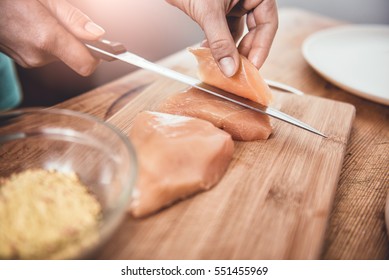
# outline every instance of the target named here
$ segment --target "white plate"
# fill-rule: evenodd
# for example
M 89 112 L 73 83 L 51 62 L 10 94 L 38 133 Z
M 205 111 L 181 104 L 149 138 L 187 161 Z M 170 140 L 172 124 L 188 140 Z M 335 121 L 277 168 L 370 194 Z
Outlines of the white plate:
M 343 89 L 359 96 L 382 104 L 389 105 L 389 25 L 347 25 L 317 32 L 310 36 L 304 41 L 303 48 L 303 54 L 308 63 L 320 74 L 331 82 Z

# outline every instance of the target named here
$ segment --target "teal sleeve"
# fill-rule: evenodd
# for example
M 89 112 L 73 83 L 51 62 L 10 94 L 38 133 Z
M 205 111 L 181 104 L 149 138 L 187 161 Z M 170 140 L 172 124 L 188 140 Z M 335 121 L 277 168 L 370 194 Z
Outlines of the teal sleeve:
M 13 61 L 7 56 L 0 52 L 0 111 L 11 109 L 19 105 L 21 101 L 22 97 L 21 89 Z

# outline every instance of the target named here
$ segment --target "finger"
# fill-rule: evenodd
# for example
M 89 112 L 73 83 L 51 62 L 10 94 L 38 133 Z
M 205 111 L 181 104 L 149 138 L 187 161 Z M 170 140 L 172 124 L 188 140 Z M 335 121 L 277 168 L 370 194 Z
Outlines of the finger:
M 253 14 L 254 19 L 257 25 L 255 29 L 255 33 L 254 38 L 252 42 L 251 49 L 249 53 L 248 58 L 258 69 L 262 66 L 268 55 L 270 50 L 271 45 L 275 36 L 278 26 L 278 18 L 276 2 L 273 0 L 264 0 L 261 5 L 254 9 Z
M 99 37 L 94 35 L 92 36 L 90 32 L 83 31 L 82 25 L 83 26 L 85 22 L 88 22 L 88 18 L 64 0 L 39 0 L 55 17 L 50 18 L 41 29 L 38 44 L 38 46 L 43 52 L 53 56 L 61 60 L 72 69 L 82 76 L 87 76 L 91 74 L 97 66 L 99 62 L 99 60 L 93 57 L 86 47 L 77 39 L 71 34 L 73 33 L 77 33 L 80 39 L 93 40 Z M 72 28 L 73 32 L 72 33 L 67 30 Z
M 1 36 L 0 48 L 12 56 L 21 65 L 25 67 L 35 67 L 44 65 L 58 58 L 64 62 L 81 75 L 88 75 L 93 71 L 99 61 L 93 57 L 82 43 L 77 40 L 70 32 L 66 30 L 41 2 L 37 1 L 18 1 L 18 4 L 23 3 L 21 5 L 9 6 L 15 8 L 7 11 L 15 18 L 15 22 L 6 30 L 10 30 L 6 36 Z M 4 31 L 0 29 L 0 35 Z
M 43 52 L 53 56 L 61 60 L 72 69 L 82 76 L 87 76 L 91 74 L 97 66 L 99 62 L 99 60 L 93 57 L 86 47 L 60 24 L 53 19 L 53 23 L 50 24 L 46 31 L 41 32 L 44 33 L 38 41 L 38 46 Z
M 242 39 L 238 47 L 239 53 L 244 56 L 248 58 L 254 38 L 256 25 L 253 13 L 251 12 L 247 14 L 247 20 L 246 18 L 247 26 L 249 31 L 248 32 Z
M 204 39 L 200 44 L 201 47 L 204 47 L 209 48 L 208 40 L 206 39 Z
M 25 68 L 27 68 L 29 67 L 28 63 L 24 60 L 22 56 L 21 56 L 16 52 L 12 49 L 7 47 L 7 46 L 0 44 L 0 51 L 2 52 L 11 58 L 19 65 Z
M 247 21 L 250 31 L 245 40 L 242 40 L 240 49 L 243 50 L 246 54 L 248 50 L 247 58 L 259 69 L 263 64 L 269 53 L 271 45 L 277 30 L 278 26 L 278 22 L 277 9 L 276 4 L 274 0 L 264 0 L 261 5 L 255 8 L 251 15 L 248 16 Z M 255 24 L 255 27 L 252 26 Z
M 233 76 L 236 72 L 239 66 L 239 54 L 236 47 L 234 40 L 231 34 L 229 29 L 224 11 L 220 11 L 213 15 L 209 15 L 205 18 L 203 23 L 200 24 L 204 31 L 210 48 L 213 56 L 217 62 L 219 67 L 225 76 L 229 77 Z
M 73 6 L 65 0 L 39 0 L 58 20 L 62 25 L 74 35 L 79 38 L 85 40 L 96 40 L 103 36 L 105 32 L 104 29 L 92 21 L 89 17 Z
M 51 53 L 57 57 L 79 74 L 83 76 L 87 76 L 93 73 L 93 72 L 99 63 L 99 60 L 92 56 L 88 50 L 81 42 L 76 39 L 69 33 L 63 31 L 63 36 L 57 36 Z
M 241 37 L 243 33 L 244 27 L 244 18 L 242 17 L 237 17 L 227 16 L 227 20 L 229 29 L 232 36 L 236 44 L 236 42 L 238 42 Z
M 255 6 L 251 7 L 250 5 L 254 5 L 252 3 L 249 3 L 245 1 L 239 1 L 235 4 L 237 5 L 234 5 L 229 13 L 229 15 L 237 17 L 242 17 L 242 16 L 247 14 L 251 10 L 258 5 L 258 3 L 254 4 Z

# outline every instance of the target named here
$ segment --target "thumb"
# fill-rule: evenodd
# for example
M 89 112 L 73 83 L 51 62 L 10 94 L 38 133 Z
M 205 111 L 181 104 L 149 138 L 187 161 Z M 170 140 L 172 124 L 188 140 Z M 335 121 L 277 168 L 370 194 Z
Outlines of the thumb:
M 201 25 L 205 33 L 207 40 L 207 42 L 213 56 L 217 62 L 219 67 L 226 77 L 230 77 L 234 75 L 238 69 L 240 61 L 239 54 L 232 36 L 227 23 L 226 17 L 224 13 L 220 13 L 217 15 L 209 15 L 205 18 L 203 23 Z
M 105 34 L 104 29 L 92 21 L 88 16 L 83 13 L 78 9 L 65 0 L 39 0 L 44 6 L 50 10 L 50 11 L 64 27 L 74 35 L 80 39 L 87 40 L 96 40 Z

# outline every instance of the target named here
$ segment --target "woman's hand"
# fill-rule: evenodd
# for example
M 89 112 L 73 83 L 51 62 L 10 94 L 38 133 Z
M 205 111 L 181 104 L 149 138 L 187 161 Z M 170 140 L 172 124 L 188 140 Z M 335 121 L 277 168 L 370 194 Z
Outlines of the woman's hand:
M 10 56 L 19 64 L 24 67 L 35 67 L 43 65 L 57 59 L 61 60 L 78 73 L 84 76 L 91 74 L 96 67 L 99 61 L 91 55 L 87 48 L 78 39 L 89 40 L 95 40 L 99 38 L 104 34 L 104 30 L 92 22 L 88 17 L 65 0 L 0 0 L 0 50 Z
M 237 71 L 239 64 L 239 53 L 245 56 L 259 69 L 262 65 L 267 57 L 278 26 L 278 19 L 277 8 L 275 0 L 173 0 L 166 0 L 166 1 L 182 10 L 201 26 L 205 33 L 206 41 L 202 45 L 210 47 L 212 53 L 220 68 L 226 76 L 233 76 Z M 243 19 L 246 14 L 246 22 L 249 32 L 242 39 L 237 50 L 236 44 L 243 32 Z

